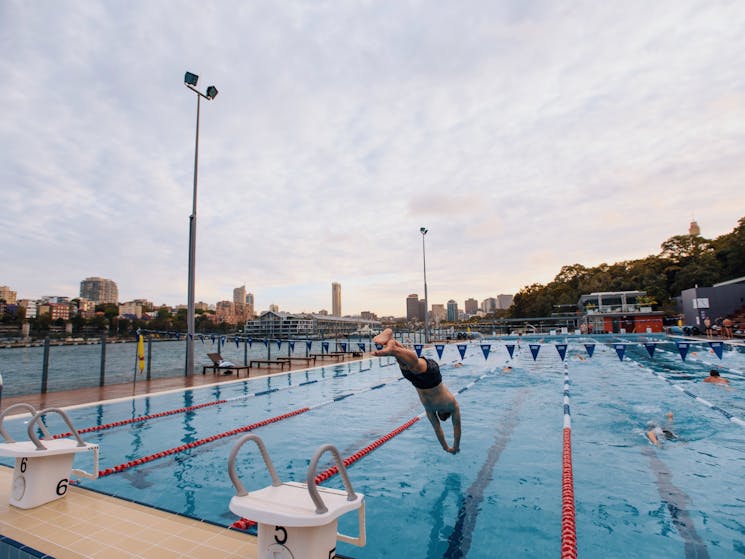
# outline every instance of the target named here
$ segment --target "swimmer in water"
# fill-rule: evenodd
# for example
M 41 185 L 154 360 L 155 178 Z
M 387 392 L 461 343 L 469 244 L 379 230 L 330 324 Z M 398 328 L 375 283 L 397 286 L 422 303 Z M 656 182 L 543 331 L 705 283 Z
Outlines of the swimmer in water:
M 664 428 L 650 421 L 647 425 L 646 437 L 656 446 L 660 446 L 661 441 L 666 440 L 677 440 L 677 435 L 671 430 L 673 415 L 671 411 L 666 415 L 668 423 L 668 426 Z
M 705 378 L 703 382 L 712 383 L 716 384 L 729 385 L 729 380 L 725 378 L 721 377 L 719 371 L 715 369 L 711 369 L 709 377 Z
M 374 338 L 373 342 L 383 347 L 373 352 L 374 356 L 392 356 L 397 360 L 403 376 L 413 384 L 416 389 L 427 416 L 443 449 L 452 454 L 456 454 L 460 451 L 461 427 L 461 418 L 458 402 L 442 381 L 439 365 L 434 360 L 418 357 L 415 351 L 406 348 L 394 339 L 392 330 L 388 328 Z M 441 423 L 449 418 L 453 421 L 453 447 L 449 446 L 446 440 Z

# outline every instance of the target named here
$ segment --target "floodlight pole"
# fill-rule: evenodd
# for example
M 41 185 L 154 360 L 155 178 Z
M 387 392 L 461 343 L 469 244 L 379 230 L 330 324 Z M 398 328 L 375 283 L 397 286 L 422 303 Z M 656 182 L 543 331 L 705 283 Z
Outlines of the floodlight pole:
M 424 327 L 425 343 L 429 343 L 429 337 L 428 316 L 427 318 L 428 310 L 428 295 L 427 291 L 426 268 L 425 237 L 428 231 L 425 227 L 421 227 L 420 232 L 422 235 L 423 259 L 424 285 L 425 310 L 424 317 Z
M 195 143 L 195 151 L 193 181 L 193 189 L 192 212 L 189 218 L 189 240 L 188 273 L 187 316 L 187 335 L 186 339 L 185 376 L 191 376 L 194 372 L 194 348 L 195 326 L 195 271 L 196 249 L 197 205 L 198 165 L 200 112 L 200 102 L 202 97 L 211 101 L 217 94 L 216 87 L 210 86 L 207 90 L 207 95 L 200 92 L 195 87 L 199 77 L 187 72 L 185 79 L 185 85 L 197 94 L 197 109 Z

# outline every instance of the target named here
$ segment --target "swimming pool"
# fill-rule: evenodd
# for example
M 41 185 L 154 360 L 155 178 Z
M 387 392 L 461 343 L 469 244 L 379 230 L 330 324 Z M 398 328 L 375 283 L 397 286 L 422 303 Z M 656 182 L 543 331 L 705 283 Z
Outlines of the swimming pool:
M 393 557 L 543 557 L 560 555 L 564 363 L 570 380 L 574 480 L 578 556 L 589 557 L 655 557 L 729 557 L 745 553 L 745 431 L 733 418 L 745 418 L 745 354 L 727 349 L 721 360 L 703 344 L 692 344 L 684 361 L 673 340 L 659 337 L 653 359 L 639 337 L 605 338 L 533 339 L 538 348 L 535 360 L 525 338 L 511 360 L 503 339 L 493 341 L 486 360 L 479 344 L 467 344 L 462 360 L 455 344 L 445 347 L 440 361 L 445 381 L 453 392 L 474 384 L 457 395 L 463 414 L 461 453 L 455 456 L 442 452 L 427 421 L 418 421 L 347 469 L 356 491 L 366 494 L 368 546 L 361 548 L 339 543 L 338 553 L 354 558 Z M 69 414 L 78 429 L 176 410 L 173 414 L 83 434 L 85 441 L 100 443 L 102 470 L 308 407 L 312 409 L 253 430 L 264 440 L 281 479 L 303 481 L 314 449 L 330 442 L 348 457 L 422 412 L 415 391 L 385 359 L 344 364 L 70 410 Z M 81 486 L 228 526 L 237 518 L 227 508 L 234 491 L 226 473 L 227 457 L 238 436 L 226 436 L 185 451 L 164 456 L 94 480 L 82 480 Z M 258 452 L 246 449 L 239 456 L 239 475 L 249 491 L 271 484 Z M 644 437 L 647 421 L 662 421 L 669 411 L 680 439 L 655 449 Z M 700 382 L 713 365 L 732 381 L 732 391 Z M 356 534 L 356 515 L 346 515 L 340 523 L 340 532 Z M 22 421 L 8 420 L 6 425 L 15 438 L 22 438 Z M 555 342 L 569 343 L 563 363 Z M 622 362 L 613 343 L 625 343 Z M 323 485 L 342 487 L 337 475 Z M 435 350 L 427 348 L 424 354 L 438 359 Z M 585 344 L 596 343 L 591 358 Z

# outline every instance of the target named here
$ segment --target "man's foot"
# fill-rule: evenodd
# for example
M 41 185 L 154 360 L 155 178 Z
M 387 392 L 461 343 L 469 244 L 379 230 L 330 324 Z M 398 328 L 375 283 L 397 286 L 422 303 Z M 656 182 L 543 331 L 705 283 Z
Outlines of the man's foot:
M 393 332 L 391 328 L 386 328 L 385 330 L 373 338 L 373 343 L 385 346 L 393 337 Z

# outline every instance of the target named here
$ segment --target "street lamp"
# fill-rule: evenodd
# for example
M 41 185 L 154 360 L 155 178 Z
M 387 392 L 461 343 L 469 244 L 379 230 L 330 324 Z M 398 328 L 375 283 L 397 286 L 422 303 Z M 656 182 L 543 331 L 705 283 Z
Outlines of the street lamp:
M 420 227 L 420 232 L 422 235 L 423 259 L 424 281 L 425 312 L 424 315 L 425 339 L 425 343 L 429 343 L 429 339 L 428 318 L 427 316 L 428 312 L 428 296 L 427 291 L 426 268 L 425 237 L 428 231 L 428 229 L 424 227 Z
M 189 246 L 188 269 L 187 336 L 186 343 L 185 376 L 192 376 L 194 369 L 194 346 L 195 324 L 195 259 L 197 215 L 197 187 L 200 109 L 201 97 L 211 101 L 217 96 L 218 91 L 214 85 L 208 87 L 204 94 L 196 89 L 199 76 L 190 72 L 186 72 L 184 79 L 185 86 L 197 94 L 197 107 L 195 153 L 193 180 L 193 201 L 192 212 L 189 219 Z

